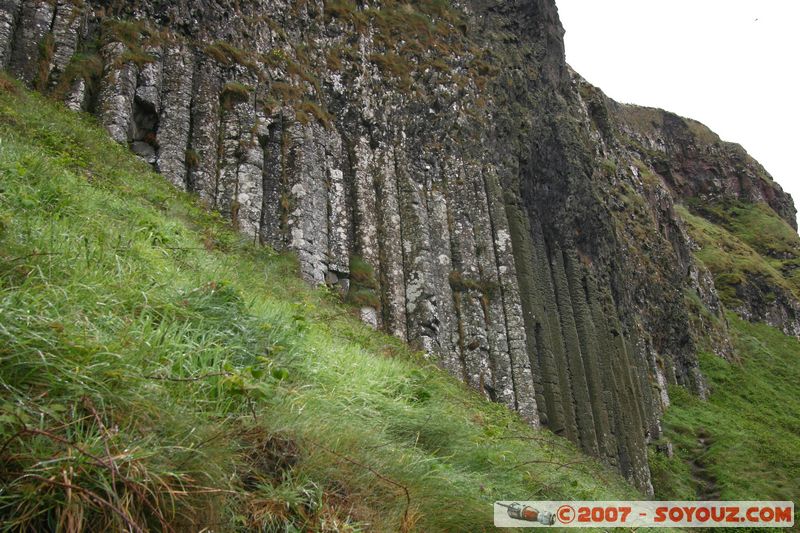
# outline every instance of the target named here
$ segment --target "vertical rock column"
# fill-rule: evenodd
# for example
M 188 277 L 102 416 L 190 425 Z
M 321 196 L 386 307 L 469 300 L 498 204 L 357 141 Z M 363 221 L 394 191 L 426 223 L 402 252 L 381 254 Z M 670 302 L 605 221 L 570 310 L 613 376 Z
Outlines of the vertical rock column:
M 30 86 L 40 74 L 41 61 L 43 60 L 40 47 L 51 28 L 55 11 L 55 7 L 53 3 L 46 0 L 26 0 L 23 4 L 17 24 L 9 68 L 12 74 Z
M 86 81 L 83 76 L 80 76 L 71 83 L 64 96 L 63 100 L 66 107 L 71 110 L 77 112 L 83 110 L 86 104 L 87 92 L 87 88 Z
M 266 125 L 261 117 L 255 113 L 248 118 L 249 131 L 243 132 L 240 144 L 240 156 L 237 176 L 236 203 L 238 207 L 238 228 L 255 241 L 259 238 L 263 201 L 263 176 L 264 152 L 259 140 L 259 133 Z M 255 122 L 250 122 L 251 118 Z
M 49 87 L 55 87 L 77 49 L 81 29 L 84 23 L 83 7 L 71 0 L 57 0 L 56 11 L 52 26 L 52 32 L 54 48 L 52 57 L 48 67 Z
M 380 276 L 383 326 L 386 331 L 403 340 L 407 339 L 406 303 L 402 240 L 402 222 L 399 209 L 397 182 L 393 153 L 385 143 L 381 142 L 374 152 L 373 165 L 376 187 L 380 258 Z
M 515 408 L 523 419 L 534 425 L 538 425 L 540 421 L 533 375 L 527 351 L 527 342 L 517 274 L 512 247 L 510 229 L 505 209 L 503 195 L 496 169 L 490 165 L 483 171 L 484 185 L 488 204 L 492 230 L 492 247 L 490 252 L 496 264 L 499 295 L 502 308 L 500 316 L 504 326 L 511 374 L 514 390 Z
M 424 295 L 426 301 L 433 311 L 433 322 L 425 325 L 431 332 L 435 350 L 444 360 L 444 366 L 450 370 L 452 375 L 461 377 L 465 376 L 459 348 L 459 325 L 453 290 L 449 282 L 449 276 L 454 271 L 447 199 L 447 186 L 444 174 L 438 166 L 442 154 L 434 153 L 429 156 L 420 175 L 425 180 L 412 182 L 419 193 L 417 208 L 424 217 L 420 221 L 425 237 L 427 260 L 424 280 L 427 284 Z M 407 234 L 413 229 L 413 225 L 405 224 Z
M 151 46 L 147 48 L 148 55 L 154 59 L 141 65 L 138 71 L 138 79 L 133 104 L 131 125 L 129 137 L 132 150 L 150 164 L 156 164 L 157 137 L 159 116 L 162 109 L 161 104 L 162 69 L 162 51 L 160 47 Z
M 224 85 L 220 94 L 220 136 L 218 168 L 219 172 L 216 190 L 216 208 L 231 219 L 235 227 L 254 235 L 259 225 L 261 202 L 261 173 L 259 163 L 263 164 L 263 158 L 256 136 L 255 98 L 252 80 L 242 76 L 242 80 L 246 82 L 230 81 Z M 243 214 L 240 199 L 240 192 L 246 195 L 252 191 L 258 199 L 246 199 L 260 211 L 254 225 L 246 210 Z M 252 182 L 255 178 L 260 185 L 253 191 Z
M 468 181 L 462 160 L 459 160 L 450 152 L 445 157 L 444 168 L 447 186 L 447 202 L 450 225 L 450 238 L 453 267 L 449 280 L 452 287 L 459 321 L 459 348 L 464 364 L 467 383 L 472 387 L 491 397 L 494 393 L 494 385 L 489 356 L 489 349 L 483 303 L 485 296 L 476 254 L 475 230 L 470 214 L 474 207 L 468 198 L 466 187 Z
M 584 276 L 577 255 L 574 249 L 564 253 L 564 261 L 576 328 L 583 364 L 584 373 L 587 384 L 594 424 L 594 431 L 596 436 L 599 454 L 607 458 L 616 455 L 615 445 L 612 440 L 608 415 L 608 409 L 604 401 L 603 392 L 605 387 L 601 367 L 603 356 L 598 351 L 599 344 L 587 296 Z
M 238 115 L 241 113 L 246 114 L 252 106 L 247 100 L 237 101 L 227 98 L 224 91 L 220 97 L 222 101 L 220 109 L 220 137 L 219 144 L 218 175 L 214 205 L 224 216 L 232 219 L 236 226 L 237 216 L 235 201 L 239 155 L 240 132 Z
M 531 223 L 532 255 L 531 261 L 533 294 L 529 293 L 532 298 L 533 329 L 535 348 L 548 405 L 548 413 L 551 429 L 557 433 L 562 434 L 574 442 L 579 443 L 575 401 L 561 327 L 561 323 L 550 262 L 540 222 L 534 219 Z
M 100 120 L 114 140 L 125 145 L 129 141 L 134 97 L 137 84 L 137 66 L 131 62 L 119 63 L 126 48 L 122 43 L 112 42 L 104 46 L 101 50 L 104 66 L 102 85 L 99 97 L 99 108 Z
M 165 46 L 163 54 L 162 87 L 161 92 L 161 110 L 159 119 L 157 169 L 171 182 L 181 190 L 187 190 L 187 174 L 186 155 L 189 142 L 191 123 L 191 110 L 194 64 L 194 57 L 188 46 L 178 43 L 170 43 Z M 200 123 L 196 126 L 204 129 L 207 125 Z
M 622 421 L 624 411 L 621 396 L 626 393 L 626 389 L 620 386 L 621 381 L 615 370 L 619 356 L 607 320 L 600 293 L 597 289 L 595 281 L 591 276 L 586 276 L 584 287 L 597 340 L 597 348 L 602 355 L 598 361 L 599 370 L 602 384 L 602 397 L 603 405 L 608 416 L 608 425 L 609 433 L 606 443 L 608 461 L 613 465 L 619 466 L 619 457 L 628 455 Z
M 326 135 L 323 127 L 315 123 L 303 124 L 293 122 L 287 134 L 289 144 L 286 164 L 289 192 L 289 210 L 287 222 L 291 248 L 297 252 L 302 276 L 307 280 L 316 284 L 324 283 L 327 270 L 328 240 L 328 193 L 326 183 L 326 156 L 324 142 Z
M 277 115 L 268 127 L 268 131 L 263 143 L 264 163 L 262 177 L 263 192 L 262 197 L 262 212 L 260 232 L 260 241 L 278 250 L 283 250 L 287 243 L 287 236 L 285 230 L 285 218 L 288 214 L 288 193 L 283 185 L 285 169 L 283 165 L 284 137 L 284 119 L 282 115 Z
M 188 182 L 190 190 L 196 192 L 204 203 L 211 207 L 216 206 L 218 171 L 219 173 L 218 161 L 220 153 L 220 103 L 221 79 L 219 68 L 213 60 L 203 55 L 196 58 L 196 67 L 193 79 L 193 96 L 190 109 L 191 126 L 190 133 L 190 158 L 187 165 L 189 169 Z
M 646 442 L 659 438 L 661 433 L 660 416 L 662 411 L 656 384 L 657 367 L 654 359 L 650 359 L 654 349 L 651 338 L 647 332 L 635 328 L 631 337 L 631 343 L 634 360 L 635 377 L 638 378 L 638 386 L 637 403 L 641 408 L 642 423 L 641 432 L 645 437 Z
M 21 0 L 2 0 L 0 3 L 0 69 L 5 69 L 9 63 L 12 50 L 13 39 L 16 26 L 20 13 Z
M 355 138 L 351 156 L 351 163 L 353 175 L 354 192 L 355 252 L 376 272 L 380 272 L 380 250 L 378 240 L 377 200 L 372 172 L 374 168 L 372 161 L 373 156 L 368 137 L 362 133 Z M 362 320 L 374 327 L 381 327 L 382 323 L 377 309 L 364 305 L 361 309 L 361 316 Z
M 504 404 L 514 411 L 517 407 L 508 346 L 508 341 L 503 306 L 502 295 L 495 256 L 493 226 L 491 218 L 482 167 L 475 161 L 471 161 L 465 168 L 463 195 L 470 207 L 469 216 L 472 221 L 475 243 L 475 254 L 479 272 L 481 297 L 480 299 L 486 331 L 493 390 L 490 395 L 492 399 Z
M 552 367 L 555 371 L 558 387 L 558 395 L 564 415 L 562 430 L 567 438 L 576 443 L 580 443 L 579 438 L 578 416 L 569 364 L 561 326 L 561 319 L 551 263 L 541 226 L 537 220 L 534 229 L 535 268 L 537 277 L 535 284 L 542 293 L 541 307 L 537 314 L 541 325 L 537 330 L 537 350 L 540 356 L 539 366 L 543 371 Z
M 644 435 L 646 425 L 642 407 L 642 394 L 639 384 L 639 377 L 631 352 L 633 344 L 626 341 L 612 296 L 607 288 L 597 287 L 589 277 L 587 283 L 588 298 L 591 303 L 593 320 L 598 332 L 600 345 L 605 354 L 604 365 L 601 369 L 604 374 L 605 387 L 604 396 L 608 405 L 609 396 L 612 405 L 610 427 L 617 445 L 617 465 L 623 475 L 632 480 L 639 488 L 652 494 Z
M 328 140 L 325 144 L 325 150 L 328 196 L 328 252 L 327 263 L 329 283 L 341 285 L 342 292 L 346 292 L 349 287 L 346 282 L 349 271 L 349 261 L 352 245 L 350 236 L 352 227 L 352 212 L 348 200 L 351 196 L 351 191 L 343 170 L 344 164 L 344 153 L 342 139 L 337 131 L 329 131 Z
M 585 367 L 569 290 L 565 268 L 563 254 L 559 246 L 553 244 L 550 248 L 550 255 L 553 280 L 561 326 L 561 335 L 564 341 L 566 361 L 569 369 L 570 383 L 574 399 L 580 446 L 587 452 L 597 455 L 598 451 L 596 431 Z
M 400 214 L 403 226 L 402 239 L 404 267 L 407 332 L 408 341 L 416 348 L 440 355 L 440 364 L 454 376 L 463 377 L 463 367 L 457 349 L 455 313 L 453 307 L 453 296 L 447 278 L 452 269 L 446 203 L 441 184 L 434 185 L 432 179 L 438 175 L 438 170 L 424 163 L 412 163 L 411 158 L 419 162 L 418 154 L 409 154 L 405 145 L 405 134 L 401 132 L 397 137 L 394 154 Z

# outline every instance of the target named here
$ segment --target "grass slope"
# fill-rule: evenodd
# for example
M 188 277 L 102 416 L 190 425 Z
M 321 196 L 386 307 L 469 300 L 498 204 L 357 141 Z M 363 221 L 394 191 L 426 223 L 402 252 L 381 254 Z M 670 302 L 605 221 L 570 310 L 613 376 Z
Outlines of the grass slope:
M 692 499 L 700 495 L 713 495 L 723 500 L 758 499 L 793 500 L 800 505 L 800 366 L 798 362 L 800 342 L 767 325 L 745 322 L 730 312 L 728 316 L 739 360 L 731 363 L 712 355 L 702 355 L 701 369 L 708 379 L 712 392 L 708 401 L 704 402 L 678 388 L 669 391 L 672 403 L 664 418 L 665 435 L 674 443 L 676 455 L 670 460 L 660 455 L 654 455 L 653 471 L 657 497 L 665 499 Z
M 793 229 L 765 204 L 734 201 L 717 204 L 703 204 L 696 200 L 689 203 L 690 211 L 681 205 L 677 208 L 690 234 L 700 247 L 696 255 L 709 269 L 715 277 L 715 284 L 724 303 L 731 308 L 741 304 L 737 291 L 739 287 L 756 278 L 763 280 L 769 286 L 775 287 L 800 300 L 800 237 Z
M 630 498 L 636 495 L 619 477 L 578 453 L 569 443 L 546 432 L 535 432 L 502 406 L 489 403 L 392 338 L 367 329 L 326 290 L 309 288 L 296 277 L 294 259 L 245 241 L 188 195 L 178 192 L 108 137 L 89 117 L 79 117 L 3 78 L 0 84 L 0 529 L 5 530 L 234 530 L 474 531 L 491 528 L 491 502 L 497 499 Z
M 664 416 L 665 437 L 676 446 L 673 459 L 654 452 L 650 457 L 657 497 L 664 499 L 691 499 L 697 497 L 719 499 L 771 499 L 800 501 L 800 342 L 767 325 L 748 322 L 729 312 L 728 320 L 737 360 L 729 362 L 713 355 L 701 354 L 700 365 L 713 391 L 705 403 L 678 387 L 670 390 L 672 404 Z M 768 286 L 799 298 L 798 259 L 800 255 L 800 237 L 766 205 L 732 202 L 710 205 L 694 202 L 690 205 L 695 215 L 683 207 L 677 208 L 699 248 L 696 255 L 714 275 L 717 288 L 725 304 L 730 307 L 740 305 L 737 288 L 756 279 L 765 280 Z

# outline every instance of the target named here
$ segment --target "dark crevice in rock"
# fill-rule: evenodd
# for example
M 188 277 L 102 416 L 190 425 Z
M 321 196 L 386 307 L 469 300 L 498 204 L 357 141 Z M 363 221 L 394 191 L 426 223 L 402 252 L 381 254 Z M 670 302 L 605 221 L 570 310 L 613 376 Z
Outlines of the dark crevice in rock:
M 159 117 L 152 103 L 142 100 L 139 96 L 135 96 L 132 108 L 131 133 L 129 134 L 131 150 L 138 155 L 148 163 L 154 165 L 156 162 L 156 152 L 158 148 L 157 138 L 157 134 L 159 123 Z

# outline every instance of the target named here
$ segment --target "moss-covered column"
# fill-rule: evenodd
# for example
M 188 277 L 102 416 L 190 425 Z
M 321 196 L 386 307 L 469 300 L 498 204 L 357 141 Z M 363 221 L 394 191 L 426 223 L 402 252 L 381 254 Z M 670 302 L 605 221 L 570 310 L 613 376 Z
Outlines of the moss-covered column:
M 569 368 L 570 382 L 575 403 L 576 416 L 581 447 L 586 451 L 593 454 L 598 455 L 597 438 L 590 394 L 576 322 L 571 300 L 562 251 L 558 245 L 552 245 L 550 253 L 553 281 L 556 293 L 556 300 L 559 312 L 562 337 L 564 341 L 566 360 Z
M 537 405 L 539 410 L 541 423 L 547 426 L 554 432 L 565 436 L 576 435 L 572 423 L 568 423 L 564 405 L 558 367 L 549 343 L 549 336 L 545 320 L 543 299 L 545 292 L 542 284 L 544 277 L 540 269 L 548 267 L 536 250 L 530 220 L 512 192 L 505 190 L 504 199 L 516 270 L 520 300 L 523 312 L 522 317 L 525 329 L 526 348 L 537 395 Z
M 607 342 L 610 352 L 617 404 L 614 408 L 614 425 L 619 452 L 619 470 L 641 489 L 653 493 L 650 481 L 645 438 L 646 425 L 643 410 L 642 394 L 639 385 L 638 372 L 630 352 L 632 345 L 626 339 L 615 309 L 615 305 L 608 289 L 601 292 L 600 298 L 604 301 L 602 311 L 598 311 L 594 320 L 604 320 L 608 334 Z
M 591 305 L 584 272 L 575 250 L 564 251 L 564 259 L 575 321 L 592 410 L 599 453 L 605 457 L 610 457 L 616 454 L 615 448 L 611 443 L 612 439 L 607 406 L 604 400 L 603 392 L 605 387 L 603 373 L 601 369 L 601 359 L 607 354 L 602 354 L 591 310 Z

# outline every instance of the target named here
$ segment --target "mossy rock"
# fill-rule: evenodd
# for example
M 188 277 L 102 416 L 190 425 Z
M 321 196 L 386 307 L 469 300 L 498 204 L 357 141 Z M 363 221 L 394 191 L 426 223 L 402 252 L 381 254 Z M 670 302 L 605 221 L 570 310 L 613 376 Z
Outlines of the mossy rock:
M 237 82 L 227 82 L 223 88 L 220 95 L 220 100 L 224 108 L 229 109 L 238 104 L 243 103 L 248 101 L 250 97 L 251 91 L 250 87 Z

